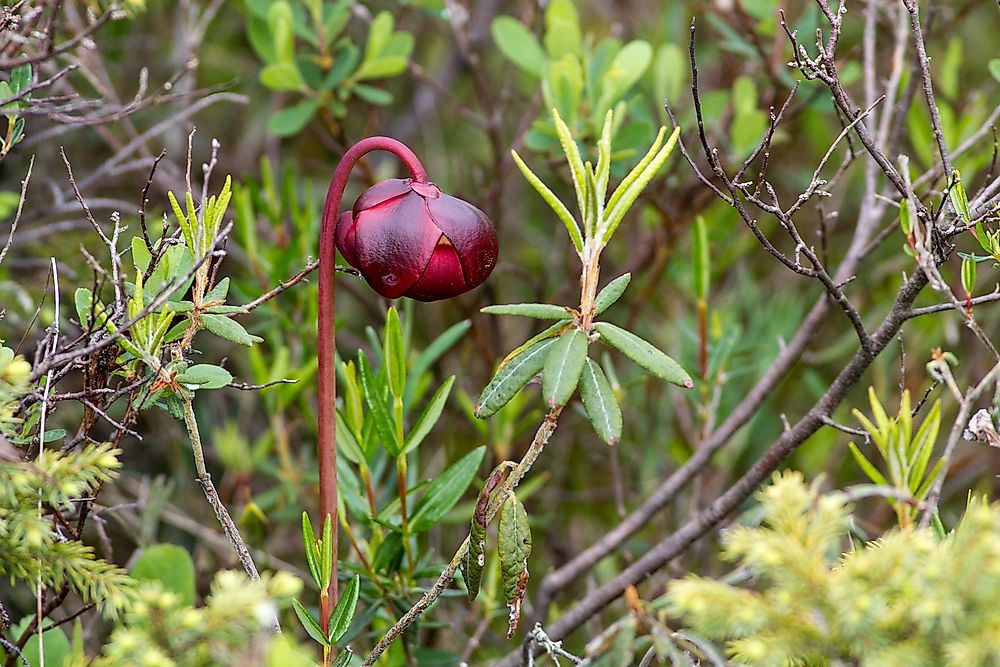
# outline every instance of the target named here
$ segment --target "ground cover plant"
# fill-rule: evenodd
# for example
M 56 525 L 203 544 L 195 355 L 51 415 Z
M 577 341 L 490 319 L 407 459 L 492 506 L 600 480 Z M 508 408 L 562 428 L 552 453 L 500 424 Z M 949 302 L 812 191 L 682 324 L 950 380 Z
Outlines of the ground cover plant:
M 165 665 L 996 665 L 995 610 L 1000 352 L 995 344 L 1000 256 L 1000 53 L 995 46 L 1000 4 L 978 0 L 750 0 L 653 3 L 292 0 L 5 0 L 0 10 L 0 654 L 5 665 Z

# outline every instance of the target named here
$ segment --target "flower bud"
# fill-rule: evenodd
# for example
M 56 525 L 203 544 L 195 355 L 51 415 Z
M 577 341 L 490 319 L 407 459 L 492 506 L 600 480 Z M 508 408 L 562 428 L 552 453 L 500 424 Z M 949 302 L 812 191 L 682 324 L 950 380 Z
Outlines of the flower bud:
M 432 301 L 454 297 L 478 286 L 489 276 L 495 266 L 498 252 L 498 241 L 493 225 L 483 212 L 471 204 L 443 193 L 434 184 L 406 179 L 389 179 L 376 184 L 357 199 L 352 211 L 341 213 L 336 230 L 336 245 L 346 261 L 358 270 L 376 292 L 387 298 L 405 296 L 422 301 Z

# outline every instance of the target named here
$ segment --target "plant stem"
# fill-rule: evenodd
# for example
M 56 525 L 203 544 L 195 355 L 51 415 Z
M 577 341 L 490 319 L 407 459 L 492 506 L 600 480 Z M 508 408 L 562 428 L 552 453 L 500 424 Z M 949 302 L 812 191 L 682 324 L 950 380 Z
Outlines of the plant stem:
M 206 468 L 203 448 L 200 433 L 190 398 L 186 394 L 180 393 L 184 406 L 184 421 L 191 443 L 197 476 L 196 480 L 202 488 L 207 499 L 247 574 L 255 581 L 261 579 L 249 550 L 232 518 L 221 500 Z M 272 628 L 280 634 L 280 625 L 276 614 L 271 620 Z
M 425 170 L 413 152 L 398 140 L 377 136 L 361 140 L 346 152 L 337 166 L 330 184 L 324 206 L 320 239 L 318 317 L 318 454 L 320 497 L 319 525 L 321 528 L 327 516 L 331 517 L 333 531 L 332 572 L 330 598 L 337 601 L 337 544 L 338 540 L 337 501 L 336 443 L 335 297 L 336 251 L 335 234 L 341 203 L 351 170 L 362 156 L 374 150 L 383 150 L 393 153 L 405 163 L 415 181 L 427 182 Z M 324 615 L 323 623 L 325 629 L 328 619 Z
M 372 667 L 381 654 L 440 597 L 453 580 L 454 576 L 469 548 L 471 538 L 467 535 L 464 541 L 432 587 L 388 630 L 363 663 L 363 667 Z M 550 410 L 537 430 L 532 442 L 522 458 L 496 492 L 487 512 L 487 525 L 492 521 L 509 492 L 514 490 L 533 465 L 556 428 L 563 406 L 556 406 Z

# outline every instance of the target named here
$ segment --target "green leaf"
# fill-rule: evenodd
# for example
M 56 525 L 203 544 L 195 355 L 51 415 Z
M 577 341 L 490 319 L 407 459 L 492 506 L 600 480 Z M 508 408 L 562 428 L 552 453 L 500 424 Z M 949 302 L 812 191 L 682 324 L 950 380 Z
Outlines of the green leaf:
M 334 564 L 333 549 L 335 545 L 333 535 L 333 521 L 337 518 L 327 513 L 323 518 L 321 538 L 319 545 L 320 559 L 320 568 L 322 577 L 321 588 L 327 588 L 331 583 L 333 576 L 333 568 Z
M 509 304 L 486 306 L 479 311 L 487 314 L 519 316 L 541 319 L 550 319 L 561 320 L 572 319 L 573 315 L 566 307 L 550 304 L 524 303 L 522 304 Z
M 1000 58 L 996 58 L 988 61 L 988 69 L 991 74 L 996 81 L 1000 82 Z
M 545 47 L 550 57 L 554 60 L 567 55 L 574 56 L 579 56 L 581 52 L 582 37 L 576 8 L 571 0 L 552 0 L 548 5 L 545 12 L 545 35 L 544 39 Z
M 613 446 L 620 441 L 623 425 L 622 414 L 611 386 L 600 366 L 588 357 L 580 378 L 580 392 L 587 415 L 599 436 L 607 443 Z
M 74 299 L 78 320 L 81 327 L 86 327 L 91 313 L 93 302 L 92 291 L 88 288 L 77 288 L 74 293 Z
M 652 48 L 647 42 L 640 40 L 635 40 L 625 45 L 617 54 L 601 79 L 601 95 L 596 111 L 602 114 L 623 98 L 630 88 L 641 78 L 652 59 Z
M 227 386 L 232 382 L 234 378 L 230 372 L 223 368 L 215 365 L 207 364 L 197 364 L 188 368 L 183 372 L 177 375 L 176 380 L 181 383 L 187 385 L 197 385 L 197 388 L 204 389 L 216 389 Z
M 695 220 L 692 242 L 693 268 L 695 291 L 696 297 L 703 301 L 707 301 L 710 281 L 710 253 L 708 241 L 707 226 L 703 217 L 698 215 Z
M 941 418 L 941 403 L 939 399 L 934 404 L 915 435 L 910 447 L 912 463 L 911 481 L 919 483 L 923 477 L 934 449 L 939 430 Z
M 558 137 L 569 166 L 577 198 L 578 205 L 581 216 L 585 218 L 586 210 L 586 179 L 584 165 L 577 146 L 568 127 L 560 116 L 557 109 L 553 108 L 551 112 Z
M 569 119 L 570 124 L 575 124 L 584 90 L 584 76 L 579 59 L 572 56 L 566 56 L 549 64 L 542 82 L 542 92 L 547 105 L 560 111 Z
M 349 647 L 345 647 L 336 657 L 333 662 L 331 667 L 348 667 L 353 659 L 353 650 Z
M 406 374 L 405 352 L 403 344 L 403 337 L 398 312 L 395 307 L 390 307 L 387 316 L 383 348 L 388 377 L 390 391 L 394 397 L 401 397 L 405 388 Z
M 393 97 L 390 92 L 373 86 L 358 84 L 352 88 L 355 95 L 372 104 L 379 106 L 385 106 L 392 103 Z
M 395 56 L 389 57 L 380 57 L 376 59 L 364 62 L 360 68 L 354 75 L 354 80 L 361 80 L 381 78 L 386 78 L 398 75 L 405 71 L 407 66 L 407 59 L 403 57 Z
M 542 77 L 543 71 L 547 58 L 543 49 L 536 36 L 521 22 L 509 16 L 502 16 L 495 19 L 491 25 L 491 34 L 502 54 L 522 70 L 538 78 Z
M 531 535 L 525 508 L 512 492 L 501 506 L 498 533 L 498 546 L 502 584 L 505 599 L 511 611 L 508 637 L 512 636 L 519 620 L 521 603 L 524 596 L 528 574 L 527 561 L 532 549 Z
M 296 599 L 292 599 L 292 605 L 296 615 L 310 637 L 318 643 L 325 646 L 329 644 L 318 622 L 306 608 Z
M 687 372 L 673 359 L 646 341 L 632 333 L 607 322 L 595 323 L 594 328 L 600 335 L 601 340 L 612 347 L 616 348 L 641 367 L 657 376 L 674 384 L 687 388 L 693 387 L 693 382 Z
M 639 195 L 661 168 L 672 151 L 679 135 L 679 128 L 675 128 L 667 141 L 659 151 L 647 162 L 648 154 L 625 179 L 619 186 L 612 195 L 608 205 L 609 212 L 606 216 L 605 228 L 602 237 L 602 242 L 607 243 Z M 657 138 L 658 142 L 666 128 L 661 128 L 660 133 Z
M 949 191 L 949 197 L 954 208 L 961 217 L 965 224 L 969 224 L 972 219 L 967 196 L 962 181 L 960 173 L 956 170 L 953 175 L 954 181 Z
M 619 299 L 630 283 L 631 277 L 631 273 L 627 273 L 613 280 L 604 287 L 598 294 L 595 299 L 595 314 L 602 314 Z
M 364 57 L 364 61 L 372 60 L 378 57 L 382 52 L 392 35 L 394 27 L 394 19 L 391 13 L 387 10 L 383 10 L 377 14 L 371 22 Z
M 847 444 L 852 454 L 862 471 L 876 484 L 885 487 L 893 487 L 870 461 L 863 455 L 855 444 L 852 442 Z
M 587 357 L 587 334 L 574 326 L 559 337 L 546 358 L 543 371 L 543 384 L 542 393 L 547 405 L 551 407 L 564 404 L 569 400 L 576 388 Z
M 132 255 L 133 264 L 139 273 L 144 273 L 147 269 L 152 257 L 142 237 L 133 237 L 130 244 Z
M 209 331 L 219 337 L 241 345 L 250 346 L 255 343 L 259 343 L 264 340 L 260 337 L 249 334 L 244 327 L 234 320 L 226 316 L 220 315 L 203 314 L 199 320 L 205 327 Z
M 398 456 L 401 449 L 401 444 L 398 440 L 391 413 L 386 403 L 386 398 L 379 386 L 366 356 L 359 350 L 358 359 L 358 365 L 363 393 L 369 408 L 369 414 L 373 421 L 380 440 L 392 456 Z
M 194 606 L 196 592 L 194 563 L 189 552 L 180 546 L 169 544 L 157 544 L 144 549 L 130 569 L 130 576 L 140 581 L 157 581 L 167 590 L 178 595 L 182 605 Z
M 974 291 L 976 280 L 976 272 L 977 266 L 975 261 L 966 257 L 962 262 L 961 276 L 963 287 L 967 295 L 971 295 Z
M 563 223 L 569 234 L 572 242 L 578 253 L 582 252 L 583 242 L 578 224 L 568 209 L 563 203 L 545 184 L 539 177 L 533 173 L 516 152 L 512 149 L 511 154 L 516 164 L 526 179 L 535 189 Z
M 295 105 L 279 111 L 269 117 L 267 123 L 269 131 L 280 137 L 286 137 L 294 135 L 301 131 L 312 119 L 323 103 L 320 98 L 310 98 Z
M 542 368 L 550 348 L 556 341 L 552 339 L 545 339 L 534 344 L 512 358 L 498 370 L 495 376 L 484 389 L 477 403 L 475 414 L 482 419 L 490 417 L 513 398 Z
M 64 665 L 72 653 L 72 647 L 63 628 L 56 627 L 42 632 L 42 650 L 40 650 L 38 633 L 36 629 L 31 635 L 22 650 L 26 662 L 16 661 L 17 666 L 24 664 L 33 666 L 41 664 L 41 653 L 44 652 L 45 665 L 52 665 L 58 667 Z M 24 622 L 16 627 L 14 637 L 19 636 L 27 626 L 28 621 L 30 617 L 25 617 Z
M 307 512 L 303 511 L 301 519 L 304 549 L 311 575 L 318 586 L 322 586 L 321 568 L 318 559 L 318 554 L 316 548 L 316 542 L 312 525 Z
M 359 597 L 360 587 L 360 581 L 359 576 L 355 575 L 341 593 L 340 598 L 332 612 L 328 622 L 329 632 L 328 641 L 332 645 L 341 639 L 346 633 L 354 616 Z
M 363 446 L 358 441 L 357 437 L 354 432 L 344 419 L 342 411 L 338 409 L 336 416 L 336 441 L 341 453 L 354 464 L 360 464 L 367 460 Z
M 413 428 L 407 436 L 403 449 L 403 453 L 408 453 L 418 447 L 422 441 L 430 432 L 439 419 L 449 395 L 455 380 L 455 376 L 450 376 L 437 390 Z
M 284 0 L 279 0 L 272 3 L 267 12 L 267 22 L 273 41 L 273 48 L 276 60 L 287 63 L 294 59 L 294 22 L 293 11 L 290 3 Z
M 294 62 L 280 62 L 269 65 L 262 69 L 259 76 L 261 83 L 272 90 L 287 91 L 298 91 L 305 88 L 305 83 L 300 72 Z
M 440 521 L 444 516 L 459 500 L 473 480 L 486 454 L 486 446 L 480 446 L 460 459 L 429 484 L 420 500 L 416 505 L 410 518 L 410 528 L 413 533 L 419 533 L 427 530 Z

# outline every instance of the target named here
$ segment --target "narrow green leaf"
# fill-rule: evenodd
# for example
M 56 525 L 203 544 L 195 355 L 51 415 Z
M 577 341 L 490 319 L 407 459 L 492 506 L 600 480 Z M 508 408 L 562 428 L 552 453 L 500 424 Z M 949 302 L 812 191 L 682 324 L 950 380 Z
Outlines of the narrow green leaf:
M 474 478 L 486 454 L 486 446 L 480 446 L 460 459 L 429 484 L 420 500 L 416 505 L 410 518 L 410 528 L 412 533 L 419 533 L 427 530 L 437 523 L 459 500 Z
M 580 392 L 587 415 L 599 436 L 608 444 L 614 446 L 620 441 L 623 423 L 621 411 L 616 399 L 613 389 L 599 365 L 588 357 L 580 378 Z
M 508 637 L 512 636 L 517 627 L 528 576 L 527 561 L 532 549 L 530 528 L 524 507 L 512 492 L 501 506 L 498 533 L 498 546 L 502 584 L 505 599 L 510 610 Z
M 876 484 L 885 487 L 893 487 L 870 461 L 864 456 L 855 444 L 852 442 L 847 444 L 852 454 L 862 471 Z
M 541 319 L 548 319 L 565 320 L 570 319 L 574 316 L 566 307 L 550 304 L 528 303 L 509 304 L 486 306 L 479 311 L 487 314 L 519 316 Z
M 941 418 L 941 403 L 939 399 L 934 404 L 918 430 L 911 446 L 911 451 L 913 455 L 913 466 L 911 474 L 911 481 L 920 482 L 926 470 L 936 442 L 939 430 Z
M 707 225 L 703 216 L 698 216 L 695 220 L 692 242 L 693 272 L 696 297 L 700 300 L 707 301 L 710 281 L 711 260 L 708 240 Z
M 548 406 L 566 405 L 576 388 L 587 357 L 587 335 L 580 329 L 573 327 L 561 335 L 547 355 L 543 370 L 543 381 L 542 394 Z
M 600 334 L 601 340 L 620 351 L 641 367 L 657 376 L 674 384 L 687 388 L 693 387 L 693 381 L 686 371 L 674 360 L 651 344 L 634 334 L 607 322 L 601 322 L 594 325 L 595 330 Z
M 369 415 L 373 421 L 380 440 L 392 456 L 398 456 L 402 444 L 398 440 L 391 413 L 386 403 L 386 397 L 379 389 L 378 383 L 368 361 L 363 352 L 359 351 L 358 358 L 358 365 L 361 382 L 362 390 L 369 408 Z
M 357 465 L 367 460 L 364 449 L 354 432 L 346 422 L 343 415 L 343 411 L 338 409 L 336 413 L 336 440 L 339 450 L 348 460 Z
M 329 586 L 332 580 L 333 574 L 334 558 L 333 554 L 334 546 L 334 541 L 332 527 L 332 522 L 336 518 L 328 514 L 323 517 L 320 548 L 321 558 L 320 567 L 322 574 L 322 581 L 321 588 L 325 588 Z
M 962 264 L 962 270 L 961 274 L 963 287 L 967 295 L 971 295 L 974 291 L 976 279 L 976 271 L 977 267 L 975 261 L 969 258 L 964 258 Z
M 384 354 L 388 377 L 390 391 L 394 397 L 401 397 L 405 387 L 406 376 L 405 353 L 403 345 L 403 338 L 398 313 L 395 307 L 390 307 L 388 313 L 385 327 Z
M 577 146 L 568 127 L 560 116 L 557 108 L 551 110 L 555 127 L 570 170 L 577 198 L 578 205 L 581 216 L 586 216 L 586 178 L 584 164 Z
M 526 179 L 552 209 L 563 223 L 569 234 L 572 242 L 578 253 L 582 252 L 583 242 L 578 224 L 568 209 L 562 202 L 545 184 L 538 176 L 533 173 L 516 152 L 512 149 L 511 154 L 516 164 Z
M 530 381 L 542 368 L 549 350 L 555 341 L 551 339 L 546 339 L 536 343 L 524 350 L 499 369 L 495 376 L 484 389 L 477 403 L 476 416 L 482 419 L 490 417 L 512 399 L 516 393 Z
M 952 186 L 949 190 L 949 197 L 954 208 L 961 217 L 964 223 L 969 224 L 972 218 L 966 193 L 962 181 L 960 173 L 956 170 L 953 175 L 954 179 Z
M 302 529 L 304 549 L 309 569 L 314 580 L 318 586 L 322 586 L 322 580 L 321 569 L 318 561 L 316 549 L 316 542 L 312 525 L 307 512 L 303 511 L 302 516 Z
M 614 204 L 608 203 L 609 213 L 605 216 L 606 220 L 602 237 L 602 242 L 607 243 L 639 195 L 662 167 L 674 148 L 679 134 L 679 128 L 675 128 L 667 141 L 649 164 L 621 191 L 628 178 L 623 182 L 612 196 Z M 621 190 L 620 196 L 616 197 Z
M 332 645 L 341 639 L 346 633 L 354 616 L 359 598 L 360 588 L 360 577 L 356 575 L 347 584 L 330 616 L 328 626 L 329 630 L 328 643 Z
M 298 600 L 293 598 L 292 603 L 295 613 L 303 627 L 312 639 L 322 645 L 328 645 L 328 642 L 317 620 L 311 614 Z
M 403 449 L 403 453 L 408 453 L 417 448 L 434 427 L 439 419 L 449 395 L 455 380 L 455 376 L 450 376 L 437 390 L 413 428 L 407 436 Z
M 627 273 L 613 280 L 600 290 L 595 299 L 595 314 L 602 314 L 619 299 L 630 283 L 631 277 L 631 273 Z

